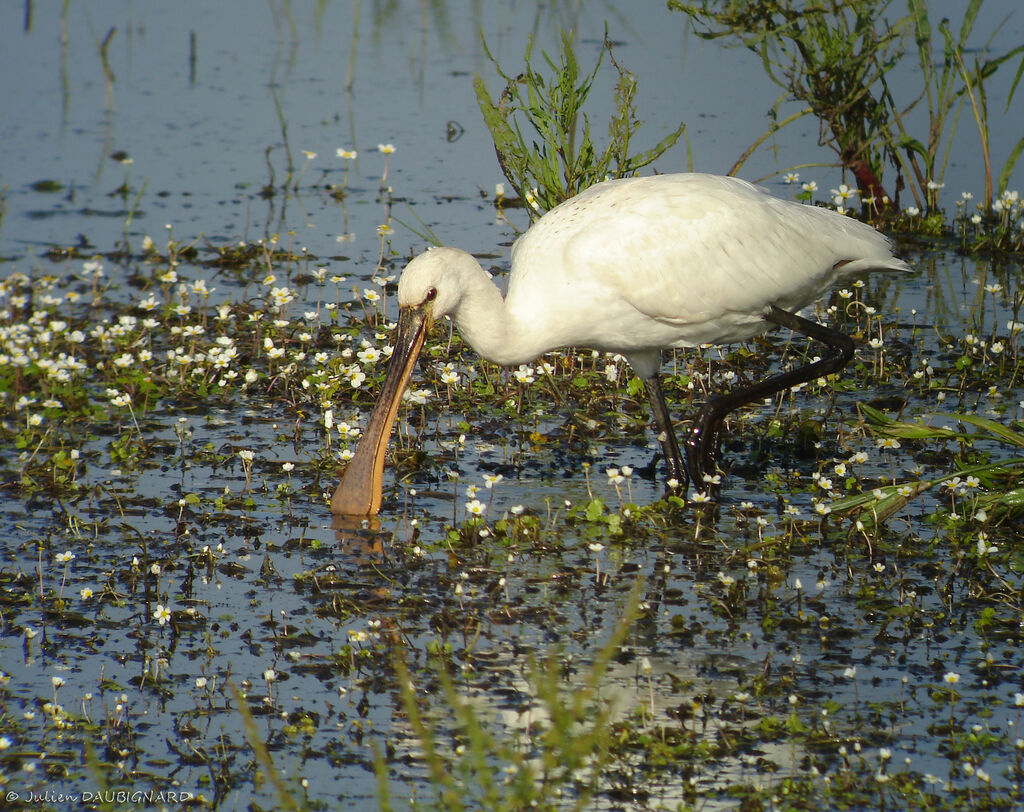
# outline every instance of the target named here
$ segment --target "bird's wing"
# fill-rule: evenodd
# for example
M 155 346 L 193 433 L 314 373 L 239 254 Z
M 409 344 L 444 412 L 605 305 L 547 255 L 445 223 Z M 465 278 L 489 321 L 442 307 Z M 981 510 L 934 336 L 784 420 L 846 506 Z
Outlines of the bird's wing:
M 563 268 L 590 275 L 589 285 L 601 287 L 649 318 L 682 326 L 704 327 L 713 336 L 713 325 L 736 320 L 741 324 L 757 324 L 766 305 L 773 304 L 789 309 L 802 307 L 818 298 L 841 273 L 836 264 L 859 259 L 858 267 L 903 265 L 891 257 L 887 240 L 872 228 L 834 212 L 779 200 L 748 184 L 710 176 L 697 176 L 699 183 L 630 188 L 611 206 L 596 211 L 564 244 Z
M 731 342 L 752 336 L 766 327 L 762 315 L 768 303 L 794 311 L 814 301 L 836 280 L 852 272 L 883 269 L 906 270 L 907 265 L 892 257 L 888 240 L 871 227 L 831 211 L 775 198 L 760 188 L 733 178 L 694 174 L 655 176 L 599 183 L 546 214 L 513 247 L 513 268 L 506 302 L 511 319 L 522 325 L 522 334 L 544 335 L 550 347 L 575 344 L 626 352 L 646 348 Z

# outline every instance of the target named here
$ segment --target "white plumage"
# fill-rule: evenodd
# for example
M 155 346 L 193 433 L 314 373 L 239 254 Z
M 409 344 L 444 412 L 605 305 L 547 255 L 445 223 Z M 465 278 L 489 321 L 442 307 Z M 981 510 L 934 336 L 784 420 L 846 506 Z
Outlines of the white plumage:
M 815 367 L 806 379 L 843 366 L 853 349 L 847 337 L 790 313 L 812 303 L 839 279 L 872 271 L 907 271 L 907 264 L 893 256 L 889 240 L 869 226 L 827 209 L 781 200 L 742 180 L 703 174 L 677 174 L 603 181 L 546 213 L 514 244 L 508 290 L 505 299 L 471 254 L 452 248 L 432 248 L 409 262 L 398 283 L 399 334 L 387 381 L 364 437 L 331 503 L 334 513 L 368 515 L 378 511 L 384 450 L 399 398 L 431 320 L 449 314 L 465 341 L 482 357 L 503 365 L 526 363 L 551 350 L 571 345 L 622 353 L 647 385 L 662 439 L 671 478 L 702 476 L 713 461 L 720 418 L 743 401 L 737 392 L 709 402 L 688 439 L 689 466 L 682 463 L 657 380 L 661 349 L 743 340 L 781 323 L 836 346 L 824 372 Z M 751 390 L 752 398 L 793 385 L 801 379 L 776 377 Z

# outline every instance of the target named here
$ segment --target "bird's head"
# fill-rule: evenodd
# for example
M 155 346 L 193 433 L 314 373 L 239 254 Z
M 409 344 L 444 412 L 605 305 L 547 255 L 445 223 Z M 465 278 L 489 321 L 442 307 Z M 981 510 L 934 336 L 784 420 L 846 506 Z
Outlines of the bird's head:
M 382 496 L 382 477 L 386 447 L 402 396 L 432 322 L 441 316 L 455 314 L 462 296 L 462 286 L 459 281 L 460 267 L 478 263 L 468 254 L 454 249 L 436 248 L 419 255 L 407 265 L 399 281 L 398 292 L 399 314 L 393 352 L 386 377 L 362 438 L 332 498 L 332 512 L 339 515 L 371 516 L 379 512 Z
M 417 309 L 424 311 L 431 321 L 447 315 L 453 315 L 458 308 L 464 292 L 463 277 L 466 269 L 478 269 L 479 265 L 471 255 L 459 249 L 444 247 L 429 248 L 409 262 L 401 275 L 398 286 L 398 302 L 400 310 Z

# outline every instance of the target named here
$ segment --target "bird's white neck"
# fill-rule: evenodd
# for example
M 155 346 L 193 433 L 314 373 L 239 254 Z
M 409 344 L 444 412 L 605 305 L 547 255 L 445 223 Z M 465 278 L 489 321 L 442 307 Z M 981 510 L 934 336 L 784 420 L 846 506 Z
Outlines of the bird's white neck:
M 530 330 L 524 330 L 519 322 L 510 312 L 498 288 L 476 260 L 465 253 L 460 261 L 451 268 L 457 275 L 461 295 L 451 314 L 461 337 L 481 357 L 503 366 L 513 366 L 535 360 L 538 356 L 553 348 L 544 344 L 539 344 Z
M 531 299 L 525 306 L 520 302 L 510 304 L 475 258 L 463 250 L 438 246 L 418 255 L 404 269 L 398 288 L 398 303 L 400 307 L 420 307 L 429 304 L 435 318 L 447 315 L 453 319 L 462 339 L 482 357 L 499 365 L 512 366 L 532 361 L 544 353 L 563 345 L 564 336 L 559 330 L 544 329 L 544 320 L 537 309 L 545 301 Z

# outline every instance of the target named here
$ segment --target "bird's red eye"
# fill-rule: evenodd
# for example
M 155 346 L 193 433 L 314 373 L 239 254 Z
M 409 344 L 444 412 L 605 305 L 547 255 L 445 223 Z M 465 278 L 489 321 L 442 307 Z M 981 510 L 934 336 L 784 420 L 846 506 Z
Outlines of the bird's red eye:
M 425 301 L 431 301 L 435 299 L 437 295 L 437 289 L 432 287 L 426 291 L 425 296 Z

